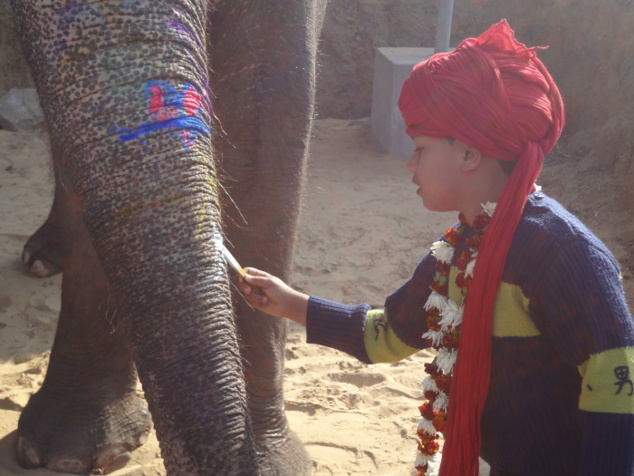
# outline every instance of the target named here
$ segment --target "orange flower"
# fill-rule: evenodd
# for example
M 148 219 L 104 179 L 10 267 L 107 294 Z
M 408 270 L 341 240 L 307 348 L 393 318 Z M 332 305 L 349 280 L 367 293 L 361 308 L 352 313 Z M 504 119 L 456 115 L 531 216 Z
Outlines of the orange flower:
M 443 336 L 441 341 L 443 346 L 448 349 L 457 349 L 458 347 L 459 338 L 459 334 L 455 332 L 450 332 L 448 333 L 447 333 Z
M 441 375 L 436 379 L 435 378 L 436 384 L 439 390 L 448 395 L 449 395 L 449 391 L 451 386 L 451 379 L 449 376 Z
M 477 232 L 482 232 L 486 227 L 489 223 L 491 219 L 488 214 L 484 213 L 480 213 L 475 219 L 473 224 L 472 229 Z
M 427 401 L 422 404 L 419 408 L 419 409 L 421 416 L 427 420 L 432 421 L 435 416 L 436 416 L 436 412 L 433 409 L 433 405 L 429 402 Z
M 436 271 L 441 274 L 448 275 L 450 271 L 450 264 L 439 261 L 436 261 L 435 266 Z
M 432 456 L 436 454 L 440 448 L 440 445 L 434 441 L 431 441 L 427 443 L 423 443 L 419 441 L 418 444 L 418 451 L 419 451 L 425 455 L 430 456 Z
M 427 311 L 428 315 L 433 316 L 439 316 L 440 314 L 440 312 L 438 308 L 432 307 Z
M 438 393 L 432 390 L 429 390 L 424 392 L 424 396 L 429 402 L 433 403 L 436 399 L 438 395 Z
M 470 284 L 472 280 L 472 276 L 466 276 L 464 272 L 460 272 L 456 277 L 455 281 L 456 285 L 459 289 L 463 289 L 467 288 Z
M 440 375 L 438 367 L 435 364 L 431 363 L 425 363 L 424 366 L 426 373 L 430 375 L 432 378 L 436 379 L 437 376 Z
M 456 261 L 456 265 L 459 269 L 464 271 L 471 260 L 472 258 L 472 253 L 468 251 L 466 251 L 461 253 L 458 257 Z
M 426 444 L 419 441 L 417 446 L 419 451 L 423 454 L 429 456 L 431 456 L 437 452 L 439 450 L 433 451 L 433 450 L 433 446 L 434 442 L 431 442 Z M 428 444 L 430 446 L 429 450 L 428 448 Z M 431 448 L 432 451 L 430 453 Z
M 425 449 L 424 454 L 431 455 L 429 456 L 436 454 L 439 450 L 440 446 L 439 445 L 436 441 L 427 442 L 424 446 Z
M 456 228 L 450 228 L 445 231 L 443 238 L 449 244 L 454 247 L 459 243 L 460 237 L 460 233 L 458 229 Z
M 471 250 L 479 249 L 482 240 L 483 234 L 479 233 L 477 234 L 472 236 L 465 240 L 465 244 L 466 244 L 468 248 L 473 249 Z
M 436 331 L 440 331 L 441 327 L 438 323 L 439 320 L 439 316 L 429 315 L 426 319 L 427 326 L 429 330 Z
M 423 430 L 422 429 L 417 431 L 417 434 L 420 440 L 420 444 L 424 445 L 435 440 L 436 436 L 431 435 Z
M 439 294 L 443 295 L 447 295 L 448 291 L 448 284 L 446 283 L 442 284 L 438 283 L 434 280 L 431 285 L 430 284 L 431 289 Z
M 444 412 L 440 411 L 432 421 L 432 423 L 435 429 L 440 432 L 443 432 L 445 427 L 446 421 L 446 415 Z

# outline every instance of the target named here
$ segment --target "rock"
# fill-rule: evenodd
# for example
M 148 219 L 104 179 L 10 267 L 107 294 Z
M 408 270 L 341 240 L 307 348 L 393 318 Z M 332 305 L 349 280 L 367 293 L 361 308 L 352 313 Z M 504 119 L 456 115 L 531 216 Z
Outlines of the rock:
M 44 116 L 40 106 L 38 96 L 34 88 L 22 89 L 13 88 L 0 99 L 0 127 L 3 129 L 13 131 L 32 129 L 44 122 Z

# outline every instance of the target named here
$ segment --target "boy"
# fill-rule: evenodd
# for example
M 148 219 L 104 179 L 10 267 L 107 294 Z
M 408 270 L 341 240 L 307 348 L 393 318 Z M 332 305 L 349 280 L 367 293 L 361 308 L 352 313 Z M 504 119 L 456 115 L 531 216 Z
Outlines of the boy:
M 422 384 L 427 403 L 421 405 L 417 467 L 420 475 L 439 472 L 445 476 L 475 475 L 479 454 L 492 466 L 491 475 L 560 476 L 585 475 L 634 476 L 634 324 L 625 301 L 617 263 L 603 244 L 580 222 L 534 186 L 544 159 L 559 138 L 565 119 L 560 92 L 534 50 L 516 41 L 505 20 L 476 38 L 466 39 L 453 52 L 438 54 L 416 66 L 403 86 L 398 104 L 417 149 L 408 164 L 424 206 L 433 211 L 459 211 L 459 224 L 447 230 L 418 266 L 410 280 L 386 299 L 384 310 L 371 310 L 368 305 L 348 306 L 300 293 L 269 274 L 250 268 L 238 287 L 253 306 L 270 314 L 291 319 L 307 327 L 307 341 L 340 349 L 367 363 L 394 362 L 428 346 L 439 350 L 435 361 L 425 366 L 429 375 Z M 442 432 L 446 438 L 440 462 L 438 440 Z

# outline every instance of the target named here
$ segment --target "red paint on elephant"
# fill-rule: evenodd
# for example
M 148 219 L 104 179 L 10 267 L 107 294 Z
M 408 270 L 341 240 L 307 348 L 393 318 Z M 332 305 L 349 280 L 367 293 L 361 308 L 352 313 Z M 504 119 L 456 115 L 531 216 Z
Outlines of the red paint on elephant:
M 190 84 L 181 90 L 176 89 L 173 85 L 164 82 L 158 83 L 148 85 L 149 95 L 148 101 L 149 109 L 149 113 L 153 121 L 157 122 L 179 117 L 188 116 L 194 116 L 200 114 L 202 107 L 202 97 Z
M 198 114 L 202 106 L 202 98 L 200 94 L 192 87 L 188 86 L 183 93 L 183 107 L 186 113 L 190 115 Z
M 169 130 L 180 137 L 186 150 L 193 146 L 197 137 L 211 134 L 211 129 L 205 117 L 204 106 L 205 97 L 201 94 L 190 84 L 176 85 L 164 80 L 151 80 L 144 86 L 144 94 L 147 102 L 149 121 L 134 129 L 122 129 L 117 131 L 123 141 L 133 140 L 160 129 Z

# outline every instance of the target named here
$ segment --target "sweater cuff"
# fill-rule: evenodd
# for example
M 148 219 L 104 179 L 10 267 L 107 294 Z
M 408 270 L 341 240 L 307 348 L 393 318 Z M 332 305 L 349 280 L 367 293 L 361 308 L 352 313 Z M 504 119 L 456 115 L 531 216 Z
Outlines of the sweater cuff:
M 366 315 L 370 308 L 368 304 L 351 306 L 326 300 L 313 296 L 309 297 L 306 321 L 306 330 L 307 342 L 327 346 L 339 350 L 355 357 L 365 363 L 370 363 L 364 344 L 364 331 Z

